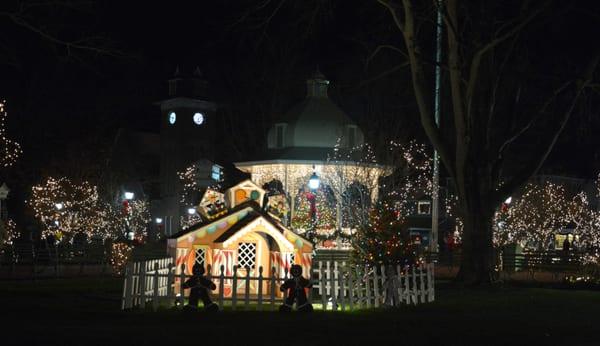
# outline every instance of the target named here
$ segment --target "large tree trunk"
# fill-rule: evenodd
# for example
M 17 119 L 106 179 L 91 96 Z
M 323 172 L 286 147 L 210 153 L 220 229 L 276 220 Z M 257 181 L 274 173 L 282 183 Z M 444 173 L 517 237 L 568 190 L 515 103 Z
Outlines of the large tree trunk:
M 461 257 L 460 268 L 457 278 L 458 281 L 468 284 L 483 284 L 492 282 L 495 264 L 494 250 L 492 244 L 492 220 L 493 208 L 490 212 L 489 207 L 484 207 L 475 206 L 464 211 L 465 218 L 464 223 L 463 244 Z
M 493 189 L 488 169 L 472 166 L 465 171 L 466 179 L 458 179 L 465 185 L 457 187 L 461 201 L 460 205 L 464 220 L 464 226 L 462 246 L 461 263 L 457 280 L 464 283 L 473 285 L 491 283 L 494 279 L 495 259 L 494 254 L 492 221 L 496 206 L 491 197 Z

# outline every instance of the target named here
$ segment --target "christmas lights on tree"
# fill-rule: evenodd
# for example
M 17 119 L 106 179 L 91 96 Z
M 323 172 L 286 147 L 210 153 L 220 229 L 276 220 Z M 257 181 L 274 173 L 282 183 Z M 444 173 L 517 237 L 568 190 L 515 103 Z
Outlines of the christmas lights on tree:
M 556 236 L 561 230 L 569 229 L 575 242 L 572 247 L 589 254 L 597 254 L 600 247 L 600 214 L 589 205 L 589 198 L 585 192 L 569 193 L 563 186 L 550 182 L 527 184 L 520 195 L 512 199 L 510 205 L 502 205 L 494 216 L 494 242 L 496 246 L 517 243 L 526 248 L 538 250 L 547 250 L 556 247 Z
M 133 233 L 135 239 L 140 241 L 145 238 L 150 217 L 148 209 L 148 202 L 140 200 L 126 201 L 121 209 L 115 207 L 99 198 L 97 187 L 86 181 L 75 183 L 66 177 L 58 178 L 49 177 L 41 184 L 32 187 L 32 195 L 28 203 L 33 208 L 35 216 L 43 224 L 42 237 L 52 237 L 59 241 L 69 241 L 78 233 L 85 234 L 88 241 L 94 238 L 103 239 L 116 239 L 125 236 L 126 229 Z
M 22 150 L 20 144 L 16 142 L 11 140 L 7 137 L 6 130 L 6 120 L 8 115 L 5 109 L 5 101 L 0 101 L 0 167 L 7 168 L 13 165 L 21 154 Z
M 124 243 L 113 243 L 111 249 L 111 254 L 109 262 L 113 270 L 113 273 L 117 275 L 121 275 L 124 273 L 126 265 L 131 255 L 133 247 Z
M 16 229 L 16 223 L 11 219 L 9 219 L 5 222 L 0 222 L 0 247 L 13 245 L 14 240 L 18 238 L 19 235 Z
M 364 264 L 413 264 L 419 260 L 419 256 L 418 247 L 412 244 L 405 219 L 400 219 L 394 211 L 393 205 L 383 202 L 378 204 L 369 212 L 369 221 L 365 224 L 359 227 L 353 241 L 353 249 L 354 259 L 357 263 Z

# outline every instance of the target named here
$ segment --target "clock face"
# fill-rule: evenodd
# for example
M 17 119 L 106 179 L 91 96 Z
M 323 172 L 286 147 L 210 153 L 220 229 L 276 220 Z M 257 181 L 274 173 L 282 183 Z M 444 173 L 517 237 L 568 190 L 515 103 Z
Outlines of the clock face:
M 194 123 L 198 124 L 196 125 L 201 125 L 204 121 L 204 117 L 202 113 L 197 112 L 197 113 L 194 114 L 193 119 Z
M 175 112 L 171 112 L 170 114 L 169 112 L 169 122 L 170 124 L 174 124 L 176 121 L 176 114 Z

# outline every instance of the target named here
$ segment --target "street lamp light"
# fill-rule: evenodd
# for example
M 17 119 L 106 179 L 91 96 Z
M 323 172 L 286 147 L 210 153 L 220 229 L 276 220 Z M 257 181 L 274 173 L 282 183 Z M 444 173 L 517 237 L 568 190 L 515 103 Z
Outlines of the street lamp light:
M 508 205 L 509 204 L 512 202 L 512 198 L 511 196 L 507 198 L 504 203 Z
M 196 212 L 196 208 L 192 207 L 191 207 L 187 209 L 188 214 L 190 215 L 194 215 Z
M 57 210 L 62 210 L 64 208 L 64 204 L 59 202 L 60 203 L 56 203 L 55 206 Z
M 124 194 L 125 199 L 128 200 L 132 200 L 134 197 L 134 193 L 132 192 L 126 191 Z
M 157 217 L 155 220 L 156 224 L 162 224 L 163 220 L 162 218 Z
M 320 179 L 314 170 L 313 170 L 313 174 L 311 176 L 309 180 L 308 185 L 311 190 L 316 190 L 319 188 L 320 184 Z M 314 169 L 314 165 L 313 168 Z

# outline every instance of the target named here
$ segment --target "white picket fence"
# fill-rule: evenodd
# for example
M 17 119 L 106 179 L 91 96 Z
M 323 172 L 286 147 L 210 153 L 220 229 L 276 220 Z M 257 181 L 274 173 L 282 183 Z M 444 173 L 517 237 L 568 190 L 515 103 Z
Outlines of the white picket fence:
M 311 271 L 313 289 L 308 291 L 309 297 L 316 309 L 337 310 L 339 311 L 380 307 L 386 305 L 414 304 L 432 302 L 435 298 L 433 264 L 408 267 L 374 267 L 370 266 L 358 267 L 341 262 L 329 261 L 316 262 Z M 130 309 L 136 307 L 144 308 L 149 305 L 155 310 L 162 306 L 184 305 L 189 290 L 181 291 L 180 285 L 190 277 L 181 269 L 178 274 L 171 258 L 129 263 L 126 270 L 122 301 L 122 309 Z M 221 266 L 220 275 L 208 276 L 218 287 L 211 295 L 212 299 L 221 306 L 229 306 L 234 310 L 238 308 L 257 310 L 275 310 L 281 305 L 284 298 L 278 287 L 290 276 L 286 270 L 283 276 L 277 275 L 278 271 L 272 267 L 270 275 L 263 275 L 263 268 L 259 267 L 257 273 L 252 275 L 250 270 L 246 270 L 244 275 L 238 275 L 238 268 L 234 267 L 233 275 L 226 276 Z M 206 273 L 211 273 L 210 266 Z

